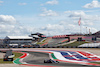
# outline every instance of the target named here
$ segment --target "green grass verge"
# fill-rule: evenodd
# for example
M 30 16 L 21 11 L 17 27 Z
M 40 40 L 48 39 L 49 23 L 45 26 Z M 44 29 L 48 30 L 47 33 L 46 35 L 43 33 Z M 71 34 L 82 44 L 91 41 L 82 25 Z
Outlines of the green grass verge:
M 100 64 L 100 62 L 92 62 L 90 63 Z
M 12 53 L 16 56 L 13 58 L 15 60 L 17 58 L 23 55 L 23 54 L 15 52 Z M 14 62 L 12 61 L 3 61 L 3 59 L 0 59 L 0 64 L 6 64 L 10 63 L 9 64 Z
M 89 43 L 90 42 L 79 41 L 81 42 L 78 41 L 68 44 L 62 46 L 67 46 L 76 47 L 80 45 L 85 43 Z
M 18 58 L 24 54 L 21 53 L 14 52 L 12 53 L 16 56 L 12 59 L 16 60 L 14 59 Z
M 36 44 L 41 44 L 39 45 L 46 43 L 44 42 L 39 42 Z
M 44 42 L 48 39 L 46 39 L 41 42 Z
M 0 59 L 0 64 L 9 64 L 14 62 L 11 61 L 3 61 L 3 59 Z

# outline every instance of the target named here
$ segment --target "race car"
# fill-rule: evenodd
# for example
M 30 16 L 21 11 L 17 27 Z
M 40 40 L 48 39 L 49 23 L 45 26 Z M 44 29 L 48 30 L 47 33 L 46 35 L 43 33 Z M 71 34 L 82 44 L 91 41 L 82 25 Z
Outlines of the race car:
M 13 61 L 14 56 L 15 56 L 12 52 L 12 50 L 8 50 L 7 52 L 6 50 L 6 53 L 3 58 L 3 61 Z
M 44 63 L 58 63 L 60 62 L 56 61 L 50 59 L 46 59 L 45 58 Z

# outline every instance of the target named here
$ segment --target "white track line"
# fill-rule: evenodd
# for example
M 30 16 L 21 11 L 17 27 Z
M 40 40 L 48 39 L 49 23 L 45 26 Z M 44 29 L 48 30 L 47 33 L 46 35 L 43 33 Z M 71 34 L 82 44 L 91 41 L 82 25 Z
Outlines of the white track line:
M 74 56 L 74 55 L 69 52 L 65 52 L 67 53 L 74 58 L 78 60 L 80 60 Z

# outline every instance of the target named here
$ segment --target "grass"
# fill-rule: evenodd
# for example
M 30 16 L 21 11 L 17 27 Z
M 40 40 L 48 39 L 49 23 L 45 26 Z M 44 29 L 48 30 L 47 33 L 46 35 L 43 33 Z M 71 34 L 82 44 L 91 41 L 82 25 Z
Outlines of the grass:
M 15 52 L 12 53 L 16 56 L 13 58 L 15 60 L 17 58 L 23 55 L 23 54 Z M 3 61 L 3 59 L 0 59 L 0 64 L 6 64 L 10 63 L 9 64 L 14 62 L 12 61 Z
M 22 53 L 13 52 L 13 54 L 16 56 L 12 59 L 16 60 L 15 59 L 23 55 Z
M 39 45 L 46 43 L 44 42 L 39 42 L 36 44 L 41 44 Z
M 14 62 L 10 61 L 3 61 L 3 59 L 0 59 L 0 64 L 6 64 L 10 63 L 9 64 Z
M 47 43 L 46 41 L 49 39 L 47 38 L 45 39 L 41 42 L 36 43 L 40 45 Z
M 46 39 L 41 42 L 44 42 L 48 39 Z
M 69 44 L 63 45 L 66 46 L 77 47 L 78 46 L 85 43 L 89 43 L 90 42 L 80 41 L 81 42 L 77 41 Z
M 90 63 L 100 64 L 100 62 L 92 62 Z

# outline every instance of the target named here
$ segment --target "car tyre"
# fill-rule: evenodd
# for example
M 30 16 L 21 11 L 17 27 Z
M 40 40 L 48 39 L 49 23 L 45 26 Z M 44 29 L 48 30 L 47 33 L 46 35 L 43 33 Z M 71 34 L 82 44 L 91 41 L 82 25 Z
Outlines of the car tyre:
M 44 62 L 45 63 L 46 63 L 45 59 Z

